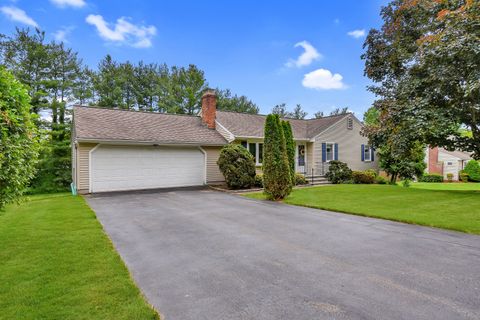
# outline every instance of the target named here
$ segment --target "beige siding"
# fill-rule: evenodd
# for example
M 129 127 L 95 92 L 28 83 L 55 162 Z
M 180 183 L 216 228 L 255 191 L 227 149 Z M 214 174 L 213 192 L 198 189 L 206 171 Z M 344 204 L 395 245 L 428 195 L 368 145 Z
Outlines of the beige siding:
M 347 163 L 352 170 L 357 170 L 378 169 L 377 157 L 375 154 L 375 162 L 366 162 L 361 160 L 361 144 L 368 144 L 368 139 L 360 134 L 362 126 L 358 121 L 354 120 L 352 130 L 347 130 L 347 118 L 343 118 L 340 122 L 323 132 L 315 138 L 314 149 L 314 163 L 316 172 L 321 172 L 322 162 L 322 143 L 325 142 L 338 144 L 338 160 Z
M 311 142 L 307 143 L 306 144 L 306 173 L 310 175 L 312 170 L 311 170 L 314 165 L 314 143 L 309 143 Z
M 88 143 L 79 143 L 77 150 L 77 171 L 78 179 L 77 188 L 80 193 L 84 193 L 89 191 L 89 152 L 98 144 Z
M 222 182 L 224 181 L 224 177 L 219 168 L 217 164 L 218 159 L 220 154 L 221 147 L 202 147 L 206 153 L 206 177 L 207 183 L 211 183 Z

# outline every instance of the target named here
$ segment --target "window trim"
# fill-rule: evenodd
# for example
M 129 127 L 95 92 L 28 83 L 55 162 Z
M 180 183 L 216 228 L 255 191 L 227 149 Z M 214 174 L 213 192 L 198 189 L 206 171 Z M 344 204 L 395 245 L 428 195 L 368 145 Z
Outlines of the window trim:
M 363 154 L 364 162 L 372 162 L 372 153 L 373 149 L 368 145 L 364 145 L 364 150 Z M 367 156 L 368 154 L 368 158 L 367 160 Z
M 262 145 L 265 143 L 261 142 L 251 142 L 247 141 L 247 149 L 250 153 L 250 145 L 253 144 L 255 145 L 255 153 L 256 153 L 254 157 L 255 157 L 255 165 L 258 166 L 262 166 L 263 159 L 262 158 L 262 162 L 259 162 L 260 157 L 259 152 L 259 145 L 262 144 Z
M 330 162 L 335 160 L 335 144 L 337 143 L 331 142 L 325 142 L 325 155 L 326 163 Z M 332 159 L 330 160 L 328 160 L 328 154 L 327 149 L 328 145 L 331 145 L 332 147 Z

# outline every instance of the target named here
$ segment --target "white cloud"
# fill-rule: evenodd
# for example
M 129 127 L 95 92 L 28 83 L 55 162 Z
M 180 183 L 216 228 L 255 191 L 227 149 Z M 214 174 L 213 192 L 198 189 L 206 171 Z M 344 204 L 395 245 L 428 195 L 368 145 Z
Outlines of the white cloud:
M 347 33 L 350 36 L 356 39 L 364 37 L 366 35 L 366 31 L 364 29 L 360 29 L 358 30 L 354 30 Z
M 21 9 L 14 6 L 4 6 L 0 8 L 0 11 L 11 20 L 15 21 L 34 27 L 38 28 L 39 26 L 36 21 L 35 21 L 30 17 L 27 15 L 25 11 Z
M 310 43 L 306 41 L 301 41 L 303 42 L 299 42 L 293 47 L 301 47 L 305 50 L 304 51 L 296 60 L 290 59 L 285 65 L 285 66 L 290 67 L 295 67 L 293 66 L 300 67 L 309 65 L 315 60 L 317 60 L 321 58 L 321 54 L 317 51 L 315 47 L 313 47 Z
M 313 89 L 322 90 L 339 89 L 343 89 L 347 87 L 342 81 L 343 77 L 337 73 L 333 75 L 331 71 L 324 69 L 318 69 L 306 74 L 305 73 L 302 83 L 304 87 Z
M 52 3 L 58 7 L 62 8 L 69 7 L 80 8 L 85 6 L 86 4 L 87 3 L 83 0 L 50 0 L 51 4 Z
M 86 17 L 86 22 L 96 27 L 99 34 L 105 40 L 121 44 L 124 44 L 139 48 L 146 48 L 152 46 L 152 38 L 156 33 L 156 28 L 153 26 L 147 26 L 135 25 L 130 22 L 124 17 L 118 18 L 113 28 L 104 19 L 101 15 L 92 15 L 92 14 Z
M 64 27 L 60 29 L 53 33 L 53 35 L 56 41 L 68 43 L 69 42 L 67 38 L 67 37 L 71 32 L 73 29 L 73 27 Z

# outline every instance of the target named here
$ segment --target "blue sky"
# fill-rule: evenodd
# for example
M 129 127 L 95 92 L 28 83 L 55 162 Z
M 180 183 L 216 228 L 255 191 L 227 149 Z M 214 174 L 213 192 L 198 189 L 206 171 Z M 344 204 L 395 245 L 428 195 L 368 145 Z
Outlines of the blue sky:
M 160 1 L 40 0 L 0 1 L 0 33 L 11 34 L 16 26 L 37 26 L 46 32 L 48 39 L 62 39 L 79 54 L 86 64 L 94 68 L 106 54 L 111 54 L 117 61 L 139 61 L 165 63 L 169 65 L 182 65 L 195 64 L 203 70 L 211 87 L 229 88 L 235 93 L 246 95 L 258 104 L 262 113 L 268 113 L 274 105 L 284 102 L 292 109 L 299 102 L 310 115 L 320 110 L 326 113 L 336 107 L 347 107 L 361 117 L 375 98 L 365 89 L 369 82 L 363 75 L 363 62 L 360 58 L 365 32 L 380 25 L 379 10 L 386 0 L 300 1 L 230 1 L 192 0 Z

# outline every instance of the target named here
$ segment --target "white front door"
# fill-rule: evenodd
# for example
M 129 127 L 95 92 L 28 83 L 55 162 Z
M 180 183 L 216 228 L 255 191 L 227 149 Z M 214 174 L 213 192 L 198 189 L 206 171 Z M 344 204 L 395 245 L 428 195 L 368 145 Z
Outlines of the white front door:
M 296 147 L 296 160 L 295 162 L 296 172 L 301 173 L 305 173 L 306 167 L 306 148 L 305 144 L 298 144 Z

